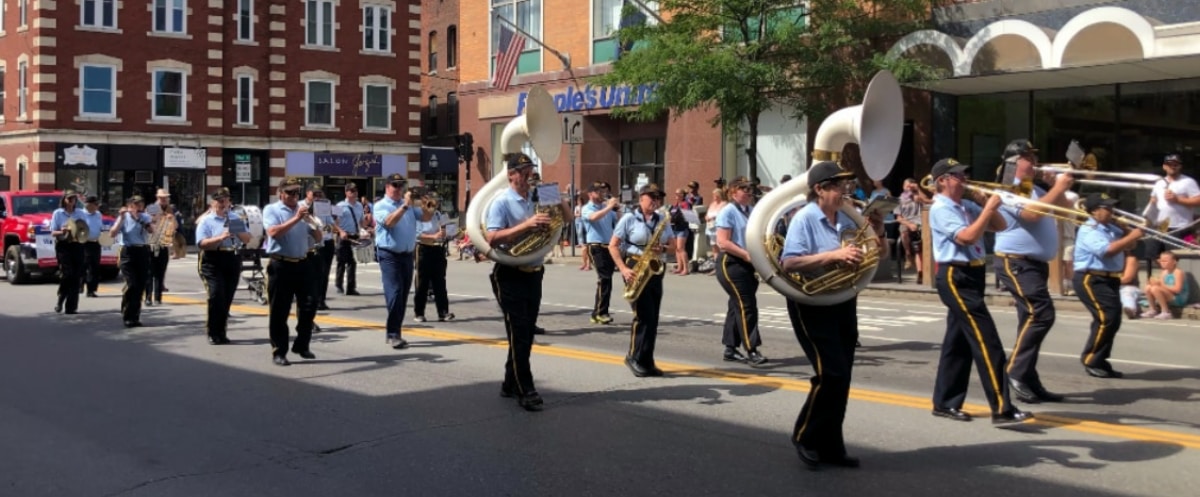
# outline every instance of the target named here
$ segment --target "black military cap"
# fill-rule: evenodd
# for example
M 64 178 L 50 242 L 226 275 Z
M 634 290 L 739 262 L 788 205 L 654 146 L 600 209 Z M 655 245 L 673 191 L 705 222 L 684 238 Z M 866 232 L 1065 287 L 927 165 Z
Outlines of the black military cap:
M 291 176 L 286 178 L 280 183 L 279 190 L 288 192 L 299 191 L 303 186 L 303 181 L 299 177 Z
M 1084 205 L 1086 211 L 1090 213 L 1102 207 L 1112 208 L 1118 204 L 1118 200 L 1110 197 L 1104 193 L 1091 193 L 1086 197 Z
M 531 158 L 527 155 L 522 153 L 511 153 L 505 155 L 504 160 L 506 165 L 509 170 L 517 170 L 529 167 L 534 167 L 535 165 Z
M 1015 139 L 1007 145 L 1003 153 L 1002 159 L 1007 160 L 1013 157 L 1029 154 L 1036 154 L 1039 150 L 1027 139 Z
M 394 173 L 387 176 L 386 181 L 389 184 L 395 186 L 402 186 L 407 183 L 407 179 L 402 175 L 398 173 Z
M 224 187 L 221 187 L 214 192 L 210 197 L 214 200 L 219 200 L 231 198 L 231 194 L 228 188 Z
M 935 163 L 931 170 L 931 175 L 935 181 L 942 176 L 947 174 L 960 173 L 964 173 L 971 167 L 967 165 L 959 163 L 956 159 L 950 158 L 946 158 Z
M 809 188 L 813 188 L 822 182 L 854 178 L 854 173 L 841 169 L 837 163 L 830 161 L 822 161 L 812 166 L 807 173 L 807 181 Z
M 639 195 L 649 195 L 657 199 L 661 199 L 664 198 L 665 194 L 660 188 L 657 184 L 652 183 L 646 185 L 639 189 Z

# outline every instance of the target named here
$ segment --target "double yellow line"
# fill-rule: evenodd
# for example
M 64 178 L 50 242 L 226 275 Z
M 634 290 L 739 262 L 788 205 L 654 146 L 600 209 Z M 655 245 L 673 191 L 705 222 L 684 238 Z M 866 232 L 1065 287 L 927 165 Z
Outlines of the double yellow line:
M 1032 424 L 1062 428 L 1072 431 L 1135 441 L 1166 443 L 1195 449 L 1200 448 L 1200 436 L 1162 430 L 1038 413 Z M 732 383 L 799 392 L 808 392 L 811 384 L 806 380 L 763 376 L 677 363 L 658 362 L 659 368 L 673 375 L 712 379 Z M 908 395 L 856 388 L 851 388 L 850 399 L 879 404 L 931 410 L 930 399 Z M 535 344 L 532 351 L 537 354 L 585 361 L 595 363 L 623 366 L 624 356 L 588 351 L 559 346 Z M 439 340 L 452 341 L 506 349 L 508 345 L 505 339 L 487 338 L 451 331 L 432 329 L 406 329 L 404 334 Z M 315 321 L 320 324 L 384 331 L 384 326 L 368 321 L 330 316 L 318 316 Z M 234 305 L 231 310 L 253 315 L 268 315 L 267 307 Z M 163 296 L 165 302 L 189 305 L 206 305 L 206 301 L 172 296 Z M 965 406 L 966 410 L 983 419 L 987 420 L 991 412 L 987 406 L 973 404 Z

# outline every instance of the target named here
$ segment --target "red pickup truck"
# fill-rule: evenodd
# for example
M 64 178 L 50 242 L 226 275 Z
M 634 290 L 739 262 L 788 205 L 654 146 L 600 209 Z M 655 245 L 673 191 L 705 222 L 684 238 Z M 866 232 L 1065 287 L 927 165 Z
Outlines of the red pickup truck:
M 36 278 L 54 276 L 57 270 L 57 263 L 54 246 L 49 227 L 53 211 L 57 209 L 63 192 L 0 191 L 0 233 L 3 237 L 3 268 L 9 284 L 23 284 Z M 115 246 L 101 248 L 101 279 L 110 279 L 118 274 Z M 104 229 L 110 228 L 115 220 L 106 215 L 103 219 Z

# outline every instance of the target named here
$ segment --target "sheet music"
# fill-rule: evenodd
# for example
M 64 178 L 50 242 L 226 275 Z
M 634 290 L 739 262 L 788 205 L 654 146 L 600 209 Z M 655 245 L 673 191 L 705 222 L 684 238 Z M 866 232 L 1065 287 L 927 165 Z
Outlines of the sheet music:
M 331 212 L 332 216 L 336 217 L 340 217 L 341 216 L 343 212 L 343 208 L 340 204 L 336 204 L 331 206 Z
M 445 237 L 449 239 L 455 237 L 458 233 L 458 227 L 457 223 L 450 222 L 444 225 L 445 233 Z
M 229 232 L 234 235 L 242 233 L 246 233 L 248 231 L 245 222 L 239 218 L 235 216 L 230 216 L 228 219 L 229 228 Z
M 544 183 L 537 186 L 539 205 L 546 206 L 552 206 L 561 204 L 561 194 L 556 183 Z
M 313 202 L 313 206 L 312 206 L 314 215 L 319 218 L 323 218 L 332 214 L 332 204 L 327 200 L 318 200 Z

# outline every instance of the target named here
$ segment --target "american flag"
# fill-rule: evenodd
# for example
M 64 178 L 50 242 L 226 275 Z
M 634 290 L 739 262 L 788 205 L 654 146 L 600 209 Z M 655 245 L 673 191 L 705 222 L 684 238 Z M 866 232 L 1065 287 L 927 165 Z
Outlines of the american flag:
M 500 25 L 500 36 L 492 86 L 506 92 L 516 70 L 519 58 L 525 46 L 525 40 L 523 36 L 519 36 L 506 26 Z

